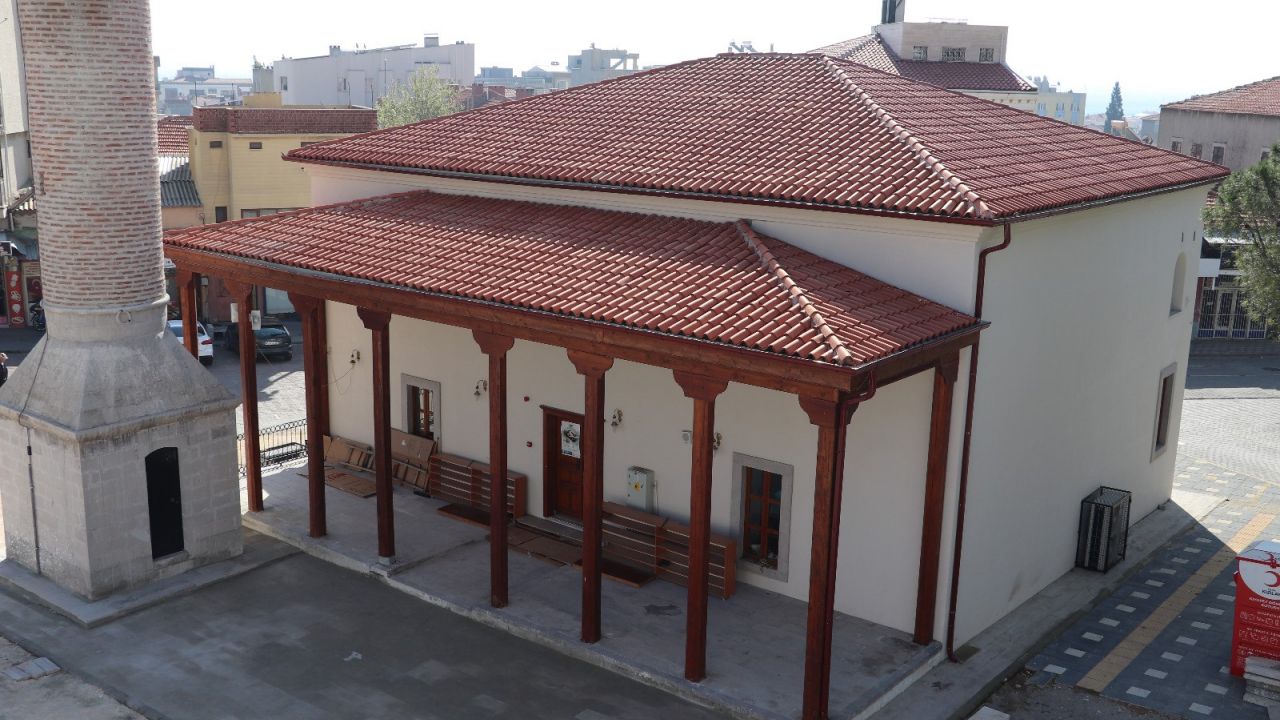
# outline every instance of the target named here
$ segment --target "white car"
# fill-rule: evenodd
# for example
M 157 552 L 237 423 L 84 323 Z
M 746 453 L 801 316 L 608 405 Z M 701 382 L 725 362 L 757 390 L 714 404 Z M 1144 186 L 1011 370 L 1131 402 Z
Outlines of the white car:
M 213 341 L 202 324 L 198 322 L 196 323 L 200 363 L 207 366 L 213 364 L 214 356 Z M 177 338 L 180 344 L 183 340 L 183 322 L 179 320 L 169 320 L 168 325 L 169 331 Z

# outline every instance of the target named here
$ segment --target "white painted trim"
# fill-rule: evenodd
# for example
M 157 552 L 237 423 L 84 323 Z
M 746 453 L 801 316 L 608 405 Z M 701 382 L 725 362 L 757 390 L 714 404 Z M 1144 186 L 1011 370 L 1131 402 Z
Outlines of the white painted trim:
M 740 547 L 737 566 L 739 571 L 757 574 L 784 582 L 788 582 L 789 570 L 792 498 L 794 472 L 793 466 L 775 461 L 735 452 L 733 456 L 731 480 L 731 526 L 732 536 L 741 543 L 743 522 L 742 509 L 744 500 L 743 483 L 743 471 L 747 466 L 781 476 L 782 486 L 779 529 L 779 544 L 776 568 L 768 568 L 742 558 L 744 548 Z

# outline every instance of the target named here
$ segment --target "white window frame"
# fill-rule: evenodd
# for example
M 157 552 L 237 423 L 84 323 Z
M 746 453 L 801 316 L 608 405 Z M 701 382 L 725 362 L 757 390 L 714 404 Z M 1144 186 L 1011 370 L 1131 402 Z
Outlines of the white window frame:
M 794 467 L 788 464 L 735 452 L 733 456 L 732 473 L 732 492 L 731 535 L 740 546 L 743 540 L 743 506 L 744 502 L 743 471 L 746 467 L 756 468 L 780 476 L 782 485 L 781 506 L 779 524 L 779 542 L 776 568 L 765 567 L 742 557 L 743 547 L 738 547 L 737 567 L 740 572 L 748 572 L 783 582 L 788 582 L 792 502 L 794 482 Z
M 994 48 L 979 48 L 979 62 L 986 63 L 994 63 L 995 61 Z

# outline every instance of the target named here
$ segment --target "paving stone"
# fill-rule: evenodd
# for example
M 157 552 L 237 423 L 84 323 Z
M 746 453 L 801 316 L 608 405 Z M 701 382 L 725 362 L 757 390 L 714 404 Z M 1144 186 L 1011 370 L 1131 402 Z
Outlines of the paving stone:
M 1150 691 L 1136 686 L 1130 686 L 1126 692 L 1127 694 L 1141 698 L 1145 698 L 1150 695 Z

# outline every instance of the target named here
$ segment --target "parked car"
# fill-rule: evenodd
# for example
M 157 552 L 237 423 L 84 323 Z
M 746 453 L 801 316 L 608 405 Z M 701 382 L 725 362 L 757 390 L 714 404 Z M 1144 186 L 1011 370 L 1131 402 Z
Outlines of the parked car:
M 255 331 L 255 335 L 257 355 L 268 359 L 291 360 L 293 356 L 293 349 L 291 336 L 286 326 L 277 318 L 268 316 L 262 319 L 260 329 Z M 226 340 L 226 347 L 239 353 L 240 336 L 238 323 L 231 323 L 226 328 L 224 336 Z
M 202 323 L 196 322 L 199 361 L 206 366 L 213 364 L 214 359 L 214 351 L 213 342 Z M 168 330 L 178 339 L 179 343 L 183 343 L 183 322 L 179 320 L 168 320 Z

